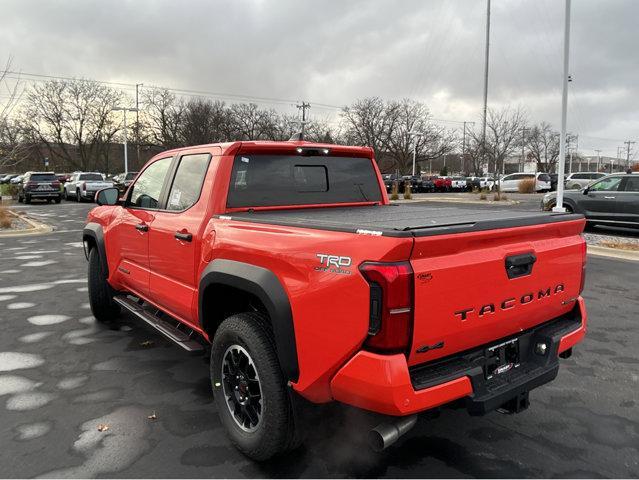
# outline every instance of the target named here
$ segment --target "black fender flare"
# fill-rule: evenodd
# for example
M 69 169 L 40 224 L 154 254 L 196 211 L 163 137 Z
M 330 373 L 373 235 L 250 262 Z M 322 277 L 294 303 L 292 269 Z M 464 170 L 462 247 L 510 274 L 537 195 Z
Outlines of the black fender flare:
M 99 257 L 101 261 L 102 266 L 107 277 L 109 276 L 104 235 L 102 225 L 94 222 L 89 222 L 84 227 L 82 235 L 83 245 L 85 256 L 88 261 L 89 254 L 89 250 L 87 247 L 87 240 L 90 239 L 98 250 Z
M 205 300 L 205 291 L 212 285 L 219 284 L 235 288 L 250 293 L 259 299 L 267 310 L 271 321 L 279 363 L 288 380 L 297 381 L 299 374 L 299 370 L 293 318 L 289 299 L 280 281 L 273 272 L 265 268 L 238 261 L 222 259 L 216 259 L 207 265 L 200 277 L 198 306 L 199 318 L 202 326 L 207 315 Z

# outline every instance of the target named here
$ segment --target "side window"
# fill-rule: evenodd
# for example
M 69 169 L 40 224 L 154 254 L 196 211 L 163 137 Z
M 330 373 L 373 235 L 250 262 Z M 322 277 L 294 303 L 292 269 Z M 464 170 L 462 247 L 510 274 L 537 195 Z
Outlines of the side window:
M 516 180 L 516 179 L 515 175 L 509 175 L 505 177 L 501 180 L 503 181 L 507 181 Z
M 639 175 L 635 175 L 633 176 L 629 176 L 626 181 L 625 188 L 624 190 L 628 192 L 639 192 Z
M 156 161 L 146 168 L 131 188 L 131 192 L 127 206 L 152 209 L 158 207 L 158 203 L 164 181 L 172 160 L 171 156 Z
M 592 184 L 589 188 L 589 190 L 594 191 L 617 191 L 623 177 L 607 177 L 597 182 Z
M 169 194 L 167 209 L 174 211 L 179 211 L 188 209 L 196 203 L 200 195 L 204 179 L 208 169 L 210 154 L 195 154 L 182 156 Z

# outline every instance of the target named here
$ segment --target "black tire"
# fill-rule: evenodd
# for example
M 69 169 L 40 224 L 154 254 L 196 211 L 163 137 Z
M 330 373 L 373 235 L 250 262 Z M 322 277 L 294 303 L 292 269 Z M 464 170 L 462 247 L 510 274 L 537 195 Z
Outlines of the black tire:
M 97 248 L 92 248 L 89 254 L 88 275 L 88 290 L 90 307 L 93 315 L 100 322 L 111 322 L 120 312 L 120 308 L 113 300 L 113 290 L 108 283 L 100 259 L 99 253 Z
M 62 197 L 60 196 L 56 198 L 55 201 L 56 204 L 60 204 L 62 199 Z
M 22 196 L 20 195 L 18 195 L 18 203 L 23 203 L 23 199 L 24 200 Z
M 82 202 L 82 198 L 79 190 L 76 190 L 76 200 L 78 203 Z
M 219 416 L 233 444 L 243 453 L 254 460 L 263 461 L 297 447 L 303 440 L 298 434 L 292 399 L 278 361 L 272 331 L 267 319 L 261 314 L 254 312 L 233 315 L 224 320 L 214 335 L 211 351 L 210 375 Z M 249 425 L 254 431 L 248 431 L 240 425 L 230 410 L 227 393 L 233 389 L 228 379 L 234 377 L 227 372 L 224 379 L 222 372 L 225 358 L 234 347 L 238 346 L 245 350 L 256 371 L 258 389 L 260 400 L 260 416 L 255 426 Z M 253 413 L 259 411 L 253 408 Z
M 29 195 L 25 195 L 25 196 L 24 200 L 25 204 L 30 204 L 31 202 L 31 197 Z
M 66 189 L 64 189 L 63 197 L 65 201 L 68 201 L 69 199 L 68 193 Z

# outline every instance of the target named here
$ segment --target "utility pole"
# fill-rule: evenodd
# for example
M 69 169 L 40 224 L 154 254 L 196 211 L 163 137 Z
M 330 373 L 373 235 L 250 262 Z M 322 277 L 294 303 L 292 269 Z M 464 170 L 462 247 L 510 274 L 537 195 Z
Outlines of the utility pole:
M 563 77 L 562 100 L 562 115 L 560 141 L 559 166 L 557 185 L 557 194 L 556 205 L 552 210 L 556 212 L 565 212 L 565 208 L 563 207 L 564 187 L 565 161 L 566 134 L 567 114 L 568 81 L 569 73 L 569 51 L 570 29 L 570 16 L 571 0 L 565 0 L 565 17 L 564 40 L 564 54 Z
M 597 153 L 597 173 L 600 169 L 601 157 L 601 151 L 602 150 L 598 149 L 593 150 Z
M 629 169 L 630 167 L 630 155 L 631 145 L 637 143 L 634 141 L 626 141 L 623 143 L 627 145 L 626 162 L 626 169 Z
M 139 132 L 140 128 L 139 123 L 139 88 L 144 84 L 140 83 L 135 85 L 136 90 L 135 97 L 135 102 L 136 124 L 136 138 L 137 166 L 140 167 L 140 143 Z
M 306 113 L 307 109 L 310 109 L 310 104 L 306 102 L 302 102 L 301 105 L 299 104 L 296 105 L 297 109 L 302 111 L 301 132 L 301 136 L 300 140 L 304 140 L 305 129 L 306 119 Z
M 487 0 L 486 30 L 485 43 L 485 54 L 484 77 L 483 107 L 482 124 L 482 146 L 481 144 L 482 166 L 486 163 L 486 150 L 485 145 L 486 139 L 487 107 L 488 89 L 489 67 L 489 55 L 490 33 L 490 22 L 491 0 Z
M 133 112 L 137 112 L 137 108 L 116 107 L 111 110 L 116 111 L 123 111 L 123 125 L 124 143 L 123 141 L 124 147 L 124 163 L 125 173 L 128 173 L 128 155 L 127 132 L 127 124 L 126 115 L 127 111 Z

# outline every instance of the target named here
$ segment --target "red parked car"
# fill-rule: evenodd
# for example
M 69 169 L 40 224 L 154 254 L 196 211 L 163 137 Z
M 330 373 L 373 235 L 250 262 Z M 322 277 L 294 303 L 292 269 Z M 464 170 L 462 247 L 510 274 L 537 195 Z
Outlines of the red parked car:
M 371 149 L 302 142 L 237 142 L 179 149 L 161 153 L 147 163 L 121 199 L 117 188 L 104 189 L 95 196 L 99 206 L 91 210 L 82 236 L 88 263 L 90 309 L 99 321 L 112 321 L 123 307 L 190 352 L 210 352 L 210 378 L 219 417 L 234 444 L 253 459 L 263 460 L 300 445 L 305 430 L 297 409 L 301 397 L 313 403 L 337 401 L 388 416 L 371 434 L 372 446 L 382 450 L 415 424 L 417 414 L 453 402 L 464 405 L 475 416 L 498 408 L 515 413 L 528 407 L 528 392 L 556 378 L 560 362 L 585 335 L 587 316 L 582 296 L 586 250 L 581 234 L 585 221 L 580 214 L 474 210 L 416 204 L 390 205 Z
M 425 178 L 433 182 L 435 191 L 442 192 L 448 192 L 452 190 L 452 179 L 448 177 L 434 176 L 429 176 Z

